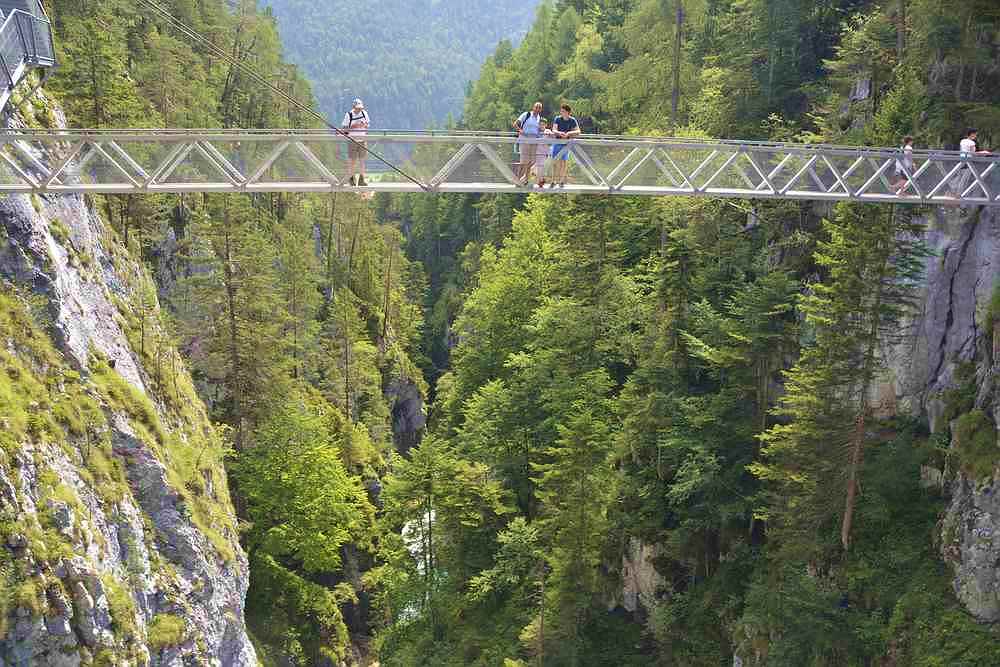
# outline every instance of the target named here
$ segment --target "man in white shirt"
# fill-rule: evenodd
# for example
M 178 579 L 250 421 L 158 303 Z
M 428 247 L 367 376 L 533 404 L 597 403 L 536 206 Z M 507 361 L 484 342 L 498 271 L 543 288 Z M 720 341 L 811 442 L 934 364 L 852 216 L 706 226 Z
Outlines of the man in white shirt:
M 962 151 L 963 157 L 971 155 L 980 155 L 987 156 L 993 154 L 987 150 L 979 150 L 977 142 L 978 132 L 975 128 L 969 128 L 966 133 L 965 138 L 960 141 L 960 150 Z
M 525 185 L 529 179 L 532 167 L 535 161 L 536 154 L 539 149 L 539 140 L 544 129 L 541 123 L 543 106 L 541 102 L 536 102 L 530 112 L 525 112 L 513 122 L 513 126 L 518 134 L 518 144 L 520 152 L 520 162 L 517 177 Z
M 961 140 L 960 145 L 961 157 L 965 158 L 972 156 L 986 156 L 993 155 L 989 150 L 980 150 L 977 143 L 978 133 L 976 128 L 969 128 L 965 133 L 965 137 Z M 961 197 L 966 190 L 972 175 L 969 170 L 968 165 L 963 165 L 958 177 L 956 190 L 950 194 L 956 197 Z
M 351 110 L 346 113 L 341 126 L 346 130 L 351 140 L 348 144 L 348 157 L 349 167 L 348 174 L 350 186 L 366 186 L 365 175 L 365 167 L 367 148 L 366 140 L 367 130 L 370 126 L 370 118 L 365 109 L 361 99 L 355 99 Z

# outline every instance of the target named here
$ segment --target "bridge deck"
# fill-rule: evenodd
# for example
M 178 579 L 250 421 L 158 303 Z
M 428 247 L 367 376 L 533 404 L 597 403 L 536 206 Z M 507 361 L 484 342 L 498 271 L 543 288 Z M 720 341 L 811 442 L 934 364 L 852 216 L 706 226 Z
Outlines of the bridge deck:
M 368 132 L 368 186 L 360 189 L 347 185 L 348 140 L 334 132 L 313 130 L 57 130 L 49 131 L 10 131 L 0 135 L 0 192 L 73 193 L 226 192 L 328 192 L 342 190 L 385 192 L 526 192 L 534 189 L 519 184 L 514 174 L 521 145 L 509 134 Z M 561 155 L 547 160 L 547 169 L 564 154 L 568 159 L 569 180 L 565 188 L 541 190 L 546 193 L 787 199 L 919 204 L 1000 206 L 1000 157 L 968 156 L 946 151 L 914 151 L 912 166 L 903 164 L 899 150 L 819 145 L 695 141 L 660 138 L 588 136 L 565 143 L 540 139 L 537 150 L 548 152 L 558 143 Z

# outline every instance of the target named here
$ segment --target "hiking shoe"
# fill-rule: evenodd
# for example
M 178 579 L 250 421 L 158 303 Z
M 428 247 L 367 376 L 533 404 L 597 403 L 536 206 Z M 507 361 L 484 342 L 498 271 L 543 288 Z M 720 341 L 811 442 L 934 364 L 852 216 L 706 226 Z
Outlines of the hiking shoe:
M 363 175 L 358 179 L 357 185 L 362 187 L 366 187 L 368 185 L 367 184 Z
M 357 185 L 356 178 L 353 174 L 349 179 L 347 185 L 351 186 L 355 186 Z

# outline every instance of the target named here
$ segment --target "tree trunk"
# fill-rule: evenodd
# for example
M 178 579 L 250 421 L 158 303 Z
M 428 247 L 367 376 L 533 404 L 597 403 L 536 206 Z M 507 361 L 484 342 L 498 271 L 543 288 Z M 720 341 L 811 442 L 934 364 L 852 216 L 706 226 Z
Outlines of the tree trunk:
M 331 296 L 333 292 L 332 285 L 333 255 L 333 242 L 334 228 L 336 224 L 336 213 L 337 193 L 333 193 L 331 200 L 331 210 L 327 236 L 326 249 L 326 277 L 328 293 Z
M 671 101 L 671 130 L 676 129 L 678 121 L 678 115 L 680 92 L 681 66 L 681 55 L 682 47 L 684 15 L 683 0 L 676 0 L 675 29 L 675 35 L 673 59 L 673 87 Z
M 348 318 L 348 313 L 345 305 L 343 309 L 342 336 L 344 356 L 344 385 L 345 413 L 349 421 L 354 422 L 354 417 L 351 408 L 350 360 L 351 342 L 348 330 L 349 325 Z
M 359 212 L 354 232 L 351 241 L 348 258 L 347 269 L 346 286 L 350 289 L 352 285 L 353 260 L 356 243 L 359 232 L 361 221 L 361 213 Z
M 846 553 L 850 547 L 850 535 L 852 527 L 858 489 L 860 472 L 863 461 L 865 441 L 865 428 L 870 409 L 868 402 L 868 397 L 873 380 L 875 364 L 875 358 L 881 321 L 881 307 L 885 286 L 886 275 L 891 257 L 892 235 L 882 241 L 882 247 L 874 249 L 876 254 L 880 254 L 878 272 L 875 278 L 876 295 L 869 314 L 870 322 L 862 371 L 860 391 L 860 404 L 853 438 L 845 510 L 841 530 L 842 545 Z M 889 235 L 894 233 L 895 210 L 889 212 Z
M 544 561 L 542 565 L 541 586 L 541 593 L 539 609 L 539 627 L 538 650 L 538 666 L 542 667 L 544 663 L 545 640 L 544 635 L 545 627 L 544 623 L 545 619 L 545 597 L 546 577 Z
M 236 309 L 236 296 L 235 273 L 232 252 L 231 228 L 227 209 L 224 215 L 224 251 L 223 264 L 228 313 L 229 343 L 230 362 L 231 366 L 229 373 L 232 408 L 233 425 L 235 430 L 234 441 L 234 447 L 239 452 L 243 446 L 243 425 L 242 376 L 239 349 L 238 327 Z
M 897 0 L 897 6 L 895 14 L 896 34 L 896 41 L 897 59 L 902 63 L 906 46 L 906 0 Z
M 776 38 L 775 14 L 774 3 L 769 3 L 769 38 L 768 61 L 768 73 L 766 97 L 767 104 L 770 105 L 773 98 L 773 88 L 775 71 L 777 56 L 777 51 L 775 43 Z
M 850 543 L 850 535 L 853 522 L 853 516 L 856 504 L 859 470 L 862 462 L 867 405 L 865 405 L 867 401 L 863 398 L 863 404 L 862 411 L 857 418 L 852 444 L 851 459 L 844 516 L 842 521 L 841 534 L 842 545 L 845 551 L 849 551 Z
M 392 262 L 393 257 L 391 247 L 386 249 L 388 257 L 387 264 L 384 301 L 383 320 L 381 332 L 381 339 L 383 347 L 383 353 L 386 346 L 387 331 L 389 318 L 391 280 Z

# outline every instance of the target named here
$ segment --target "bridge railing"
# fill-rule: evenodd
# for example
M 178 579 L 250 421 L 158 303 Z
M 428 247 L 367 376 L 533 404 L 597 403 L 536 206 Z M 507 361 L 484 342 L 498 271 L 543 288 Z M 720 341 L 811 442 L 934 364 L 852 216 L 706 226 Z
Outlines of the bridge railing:
M 839 146 L 588 136 L 568 142 L 545 138 L 528 145 L 510 134 L 370 132 L 366 138 L 368 177 L 367 190 L 389 192 L 525 192 L 532 189 L 518 181 L 520 159 L 532 151 L 547 156 L 537 162 L 551 182 L 555 163 L 567 162 L 567 186 L 542 192 L 630 195 L 662 195 L 1000 206 L 1000 158 L 943 151 L 913 151 L 911 164 L 898 150 Z M 0 135 L 0 192 L 255 192 L 278 191 L 325 192 L 348 188 L 348 140 L 334 132 L 313 130 L 118 130 L 19 131 Z
M 0 90 L 0 109 L 5 107 L 13 89 L 26 74 L 29 69 L 36 67 L 52 67 L 56 64 L 51 25 L 40 5 L 38 15 L 15 9 L 4 15 L 0 12 L 3 21 L 0 27 L 0 82 L 3 86 Z

